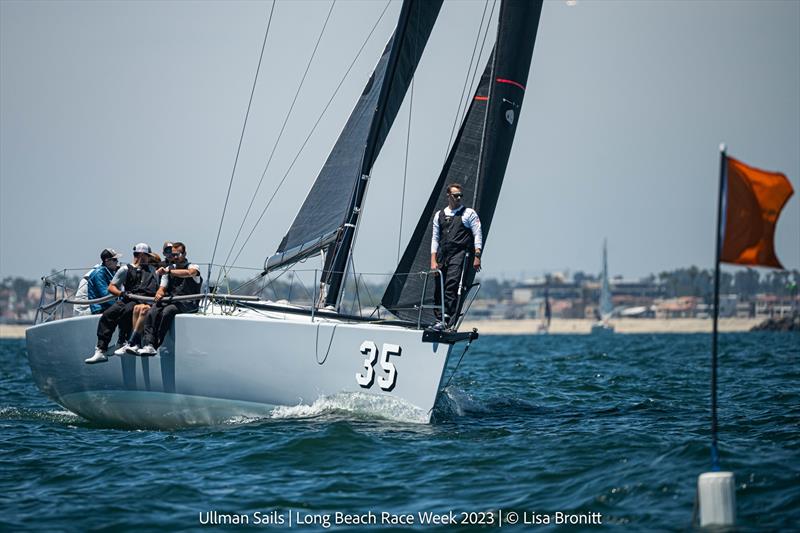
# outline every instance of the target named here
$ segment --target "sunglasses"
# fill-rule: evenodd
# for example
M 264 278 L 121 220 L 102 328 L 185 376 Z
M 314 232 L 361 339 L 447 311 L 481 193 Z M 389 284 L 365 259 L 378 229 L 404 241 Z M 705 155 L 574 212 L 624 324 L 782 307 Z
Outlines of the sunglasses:
M 459 199 L 463 197 L 463 194 L 461 193 L 458 193 L 454 194 L 450 194 L 450 196 L 454 198 Z

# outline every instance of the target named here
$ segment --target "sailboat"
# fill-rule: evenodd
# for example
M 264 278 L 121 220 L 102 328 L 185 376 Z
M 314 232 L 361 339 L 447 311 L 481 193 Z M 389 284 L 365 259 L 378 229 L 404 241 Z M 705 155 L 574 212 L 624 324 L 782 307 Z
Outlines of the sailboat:
M 599 316 L 597 321 L 591 326 L 591 334 L 606 334 L 614 332 L 614 326 L 608 322 L 611 317 L 613 312 L 613 304 L 611 300 L 611 292 L 608 277 L 607 254 L 607 243 L 604 239 L 603 248 L 603 260 L 601 278 L 601 285 L 598 312 Z
M 268 416 L 277 406 L 307 406 L 320 399 L 342 394 L 361 395 L 379 401 L 397 401 L 412 407 L 418 421 L 429 422 L 442 385 L 445 367 L 455 345 L 478 339 L 477 331 L 438 331 L 429 327 L 435 320 L 434 291 L 443 291 L 440 273 L 429 271 L 431 228 L 434 211 L 443 204 L 445 184 L 457 180 L 464 185 L 465 199 L 480 213 L 486 242 L 518 124 L 542 6 L 542 1 L 501 0 L 495 45 L 453 144 L 412 235 L 381 301 L 384 313 L 366 317 L 344 312 L 343 291 L 373 168 L 411 82 L 441 8 L 442 0 L 403 0 L 397 25 L 360 97 L 303 204 L 274 254 L 266 258 L 261 276 L 266 278 L 314 255 L 325 258 L 310 306 L 206 290 L 198 313 L 178 315 L 157 356 L 148 359 L 132 356 L 113 357 L 103 365 L 85 365 L 82 360 L 94 341 L 99 316 L 82 316 L 55 320 L 55 308 L 73 302 L 67 297 L 40 306 L 42 321 L 27 330 L 27 354 L 35 382 L 46 395 L 64 407 L 92 421 L 120 426 L 169 428 L 223 422 L 237 417 Z M 465 271 L 459 307 L 461 316 L 476 288 L 473 270 Z
M 549 288 L 545 288 L 545 292 L 544 299 L 542 306 L 543 307 L 542 314 L 542 321 L 538 325 L 536 332 L 538 334 L 545 334 L 549 333 L 549 329 L 551 322 L 552 314 L 551 310 L 551 306 L 549 296 Z

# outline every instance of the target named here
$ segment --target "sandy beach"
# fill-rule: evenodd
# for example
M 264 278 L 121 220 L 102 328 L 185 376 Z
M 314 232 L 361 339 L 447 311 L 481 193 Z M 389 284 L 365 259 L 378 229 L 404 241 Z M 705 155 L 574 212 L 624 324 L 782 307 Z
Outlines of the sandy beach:
M 0 339 L 6 339 L 25 338 L 25 330 L 31 326 L 25 325 L 14 325 L 0 324 Z
M 711 333 L 712 323 L 711 319 L 700 319 L 686 318 L 684 319 L 620 319 L 611 321 L 616 333 Z M 496 320 L 464 321 L 460 329 L 464 331 L 475 328 L 483 335 L 512 335 L 536 333 L 540 320 L 524 319 L 522 320 Z M 549 330 L 550 334 L 589 334 L 593 320 L 580 319 L 553 319 Z M 754 326 L 762 322 L 762 319 L 725 318 L 719 320 L 719 331 L 724 332 L 739 332 L 748 331 Z M 0 339 L 24 338 L 27 325 L 0 325 Z

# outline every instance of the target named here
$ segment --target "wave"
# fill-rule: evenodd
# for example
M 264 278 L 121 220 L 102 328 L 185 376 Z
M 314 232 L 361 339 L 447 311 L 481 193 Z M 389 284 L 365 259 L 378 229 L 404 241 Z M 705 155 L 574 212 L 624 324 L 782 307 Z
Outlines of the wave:
M 449 386 L 442 391 L 434 411 L 436 421 L 458 417 L 462 417 L 471 414 L 482 414 L 489 413 L 490 409 L 483 403 L 475 399 L 469 394 L 463 390 L 453 386 Z
M 343 415 L 350 418 L 381 419 L 400 422 L 417 423 L 427 423 L 429 418 L 427 412 L 409 403 L 395 397 L 374 395 L 357 392 L 348 392 L 326 396 L 322 396 L 309 405 L 305 404 L 275 407 L 268 416 L 236 416 L 225 422 L 232 425 L 246 424 L 268 420 L 310 419 L 331 416 Z
M 87 420 L 72 412 L 67 410 L 22 408 L 11 406 L 4 406 L 0 408 L 0 420 L 27 421 L 40 421 L 49 422 L 67 425 L 82 424 L 89 424 Z
M 397 398 L 388 396 L 381 396 L 356 392 L 349 392 L 320 397 L 310 405 L 281 406 L 274 409 L 270 418 L 279 419 L 312 418 L 332 414 L 345 414 L 368 418 L 380 418 L 395 421 L 418 423 L 427 423 L 429 418 L 427 412 L 407 402 Z

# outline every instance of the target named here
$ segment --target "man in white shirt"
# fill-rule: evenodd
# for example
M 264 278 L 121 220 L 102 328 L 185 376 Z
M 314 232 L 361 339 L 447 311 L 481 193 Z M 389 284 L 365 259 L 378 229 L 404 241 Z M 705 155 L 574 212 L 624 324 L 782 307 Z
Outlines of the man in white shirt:
M 463 270 L 470 262 L 477 273 L 481 268 L 482 233 L 480 219 L 474 210 L 463 205 L 463 187 L 457 183 L 451 183 L 447 188 L 448 206 L 434 214 L 431 248 L 431 270 L 441 270 L 444 286 L 444 317 L 441 317 L 441 292 L 438 285 L 435 291 L 436 315 L 439 321 L 434 327 L 438 329 L 444 329 L 451 326 L 450 321 L 455 319 L 460 305 L 459 299 L 462 291 Z

